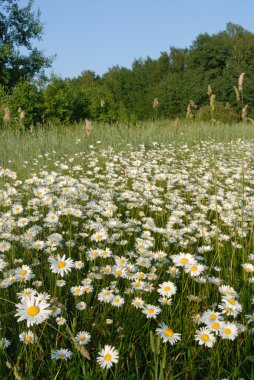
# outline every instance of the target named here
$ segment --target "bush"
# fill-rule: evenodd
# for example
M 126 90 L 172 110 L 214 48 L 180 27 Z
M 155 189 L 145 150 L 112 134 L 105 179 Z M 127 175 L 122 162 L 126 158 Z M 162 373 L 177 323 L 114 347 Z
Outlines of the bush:
M 231 107 L 229 103 L 216 102 L 215 105 L 215 109 L 213 113 L 211 111 L 211 107 L 208 105 L 203 106 L 197 111 L 196 115 L 196 119 L 202 121 L 207 122 L 212 120 L 227 124 L 231 124 L 235 123 L 239 121 L 239 117 L 237 113 L 234 109 L 235 108 Z

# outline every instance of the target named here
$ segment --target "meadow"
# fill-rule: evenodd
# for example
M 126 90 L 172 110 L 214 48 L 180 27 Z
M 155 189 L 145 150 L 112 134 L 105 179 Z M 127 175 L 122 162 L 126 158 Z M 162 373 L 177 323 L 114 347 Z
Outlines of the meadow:
M 92 136 L 87 136 L 82 125 L 43 129 L 32 132 L 0 131 L 1 144 L 0 152 L 0 379 L 92 379 L 217 380 L 254 379 L 254 164 L 254 127 L 246 124 L 217 125 L 183 121 L 178 122 L 158 121 L 131 126 L 115 125 L 94 125 Z

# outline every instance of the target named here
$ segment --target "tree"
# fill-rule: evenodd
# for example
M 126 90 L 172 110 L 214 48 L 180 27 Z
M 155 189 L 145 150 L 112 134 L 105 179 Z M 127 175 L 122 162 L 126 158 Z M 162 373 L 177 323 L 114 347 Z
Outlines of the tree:
M 45 57 L 41 51 L 33 47 L 33 40 L 37 39 L 41 39 L 43 28 L 40 19 L 40 11 L 34 12 L 32 9 L 34 1 L 28 0 L 27 6 L 21 7 L 18 0 L 1 0 L 0 3 L 0 85 L 2 85 L 7 89 L 13 88 L 19 81 L 32 79 L 37 75 L 44 75 L 43 69 L 51 65 L 52 59 Z

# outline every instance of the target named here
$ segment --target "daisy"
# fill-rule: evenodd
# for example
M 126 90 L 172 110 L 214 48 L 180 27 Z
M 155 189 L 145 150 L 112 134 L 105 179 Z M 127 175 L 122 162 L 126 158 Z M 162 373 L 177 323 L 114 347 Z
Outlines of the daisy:
M 218 320 L 222 320 L 223 318 L 220 314 L 219 312 L 215 312 L 214 310 L 207 310 L 202 314 L 201 321 L 202 322 L 206 324 L 211 323 L 209 322 L 214 322 Z
M 40 300 L 39 298 L 33 295 L 29 296 L 31 297 L 24 297 L 21 299 L 21 303 L 15 305 L 17 308 L 17 313 L 14 315 L 19 317 L 18 322 L 25 320 L 27 321 L 27 327 L 33 326 L 35 324 L 40 324 L 46 320 L 49 316 L 51 313 L 50 304 Z
M 52 360 L 58 360 L 58 359 L 67 361 L 67 359 L 72 358 L 70 357 L 74 354 L 72 352 L 67 349 L 58 349 L 60 350 L 56 350 L 52 352 L 51 357 Z
M 188 266 L 190 265 L 194 265 L 196 261 L 195 260 L 194 256 L 188 253 L 180 253 L 177 255 L 172 255 L 171 257 L 175 265 L 175 266 L 180 267 Z
M 122 297 L 118 296 L 114 296 L 114 297 L 111 302 L 112 305 L 117 307 L 121 307 L 124 303 L 124 299 Z
M 1 241 L 0 244 L 0 252 L 5 252 L 9 250 L 11 246 L 11 244 L 9 242 L 5 241 Z
M 0 259 L 0 271 L 2 271 L 7 265 L 8 267 L 8 263 L 1 258 Z
M 145 304 L 145 307 L 144 305 L 142 311 L 147 317 L 148 318 L 156 318 L 156 317 L 161 311 L 161 309 L 160 308 L 153 305 L 147 304 Z
M 172 299 L 165 297 L 160 297 L 158 300 L 161 305 L 171 305 L 172 303 Z
M 170 297 L 175 294 L 177 289 L 175 285 L 172 282 L 168 281 L 169 282 L 164 282 L 161 284 L 159 286 L 158 290 L 157 290 L 159 294 L 163 296 Z
M 132 300 L 131 304 L 136 308 L 139 309 L 143 307 L 145 303 L 141 298 L 137 297 L 133 300 Z
M 98 242 L 106 240 L 108 236 L 105 230 L 101 230 L 97 232 L 91 236 L 91 240 L 94 241 Z
M 47 215 L 47 217 L 45 219 L 46 222 L 49 223 L 54 224 L 58 223 L 59 218 L 58 217 L 55 213 L 51 212 L 50 211 Z
M 59 317 L 57 317 L 56 320 L 57 324 L 60 325 L 60 326 L 65 324 L 66 323 L 66 319 L 61 316 Z
M 224 322 L 219 320 L 214 320 L 216 321 L 211 321 L 206 323 L 207 327 L 210 331 L 215 333 L 216 335 L 219 334 L 224 325 Z
M 62 311 L 60 307 L 55 306 L 51 306 L 51 316 L 54 317 L 58 316 Z
M 76 342 L 77 341 L 79 345 L 84 345 L 88 344 L 91 340 L 91 336 L 88 332 L 84 331 L 79 332 L 75 337 Z
M 43 249 L 45 245 L 44 241 L 42 241 L 36 240 L 38 241 L 34 241 L 32 244 L 32 247 L 38 250 L 39 250 Z
M 26 331 L 28 332 L 24 332 L 20 334 L 19 333 L 19 337 L 20 341 L 27 345 L 30 344 L 34 343 L 38 341 L 38 337 L 36 335 L 35 336 L 31 330 Z
M 82 311 L 80 310 L 85 310 L 86 308 L 86 303 L 82 301 L 82 302 L 77 303 L 76 308 L 76 309 Z
M 248 323 L 253 323 L 254 321 L 254 312 L 253 314 L 247 315 L 244 316 L 248 319 Z
M 203 345 L 210 348 L 213 347 L 214 343 L 215 343 L 216 339 L 215 337 L 207 327 L 205 327 L 198 330 L 197 329 L 195 336 L 195 340 L 199 342 L 200 345 Z
M 192 277 L 196 277 L 200 275 L 204 270 L 205 268 L 206 270 L 206 266 L 201 264 L 195 263 L 187 266 L 186 267 L 185 271 L 191 275 Z
M 9 340 L 5 338 L 0 338 L 0 349 L 8 348 L 9 347 L 11 343 L 10 340 Z
M 160 327 L 156 329 L 157 335 L 161 336 L 160 337 L 163 341 L 163 343 L 169 342 L 172 346 L 174 344 L 181 339 L 181 334 L 177 333 L 174 333 L 174 331 L 168 327 L 165 323 L 162 323 L 158 326 Z
M 101 368 L 105 368 L 109 369 L 113 364 L 118 362 L 119 357 L 119 353 L 115 348 L 108 345 L 104 345 L 106 346 L 97 354 L 99 355 L 96 360 L 99 364 Z
M 18 293 L 17 294 L 18 297 L 21 298 L 25 297 L 29 297 L 33 295 L 34 296 L 36 295 L 37 291 L 31 288 L 25 288 L 27 289 L 23 289 L 22 292 Z
M 70 272 L 72 267 L 74 267 L 74 261 L 71 259 L 70 258 L 66 259 L 66 255 L 64 255 L 61 257 L 58 253 L 57 257 L 51 256 L 48 259 L 49 263 L 51 264 L 50 269 L 51 269 L 53 273 L 60 274 L 61 278 L 62 277 L 69 272 Z
M 83 286 L 73 286 L 75 287 L 71 287 L 71 293 L 75 296 L 80 296 L 84 294 L 84 290 Z
M 74 264 L 76 269 L 82 269 L 84 267 L 84 263 L 81 261 L 76 261 Z
M 56 284 L 58 287 L 62 287 L 65 286 L 66 282 L 67 281 L 65 281 L 61 279 L 62 280 L 57 280 Z
M 238 329 L 237 325 L 233 323 L 225 323 L 223 327 L 220 332 L 220 337 L 221 335 L 222 339 L 226 339 L 233 340 L 237 337 L 239 332 Z

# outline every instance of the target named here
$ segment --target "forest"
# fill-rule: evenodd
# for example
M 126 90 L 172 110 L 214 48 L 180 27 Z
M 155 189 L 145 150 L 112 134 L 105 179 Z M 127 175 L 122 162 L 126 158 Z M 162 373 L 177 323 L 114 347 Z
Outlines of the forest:
M 87 119 L 98 122 L 107 123 L 119 122 L 129 124 L 134 124 L 142 120 L 174 119 L 187 117 L 203 121 L 213 120 L 220 122 L 233 123 L 242 120 L 243 109 L 245 117 L 254 117 L 254 34 L 246 30 L 242 26 L 231 23 L 227 24 L 224 30 L 212 35 L 205 33 L 199 34 L 189 47 L 181 48 L 171 46 L 168 51 L 163 51 L 156 60 L 149 57 L 135 59 L 130 68 L 114 66 L 101 76 L 92 71 L 86 69 L 76 78 L 62 78 L 52 74 L 49 78 L 45 74 L 45 68 L 51 67 L 54 57 L 45 57 L 43 53 L 34 47 L 34 41 L 42 36 L 43 27 L 40 21 L 40 14 L 33 11 L 33 1 L 29 1 L 26 7 L 20 8 L 16 0 L 3 0 L 0 9 L 0 126 L 28 129 L 33 126 L 71 124 Z

